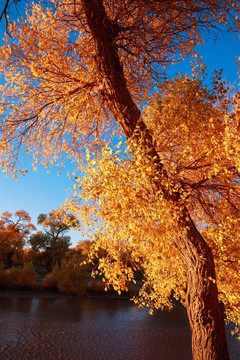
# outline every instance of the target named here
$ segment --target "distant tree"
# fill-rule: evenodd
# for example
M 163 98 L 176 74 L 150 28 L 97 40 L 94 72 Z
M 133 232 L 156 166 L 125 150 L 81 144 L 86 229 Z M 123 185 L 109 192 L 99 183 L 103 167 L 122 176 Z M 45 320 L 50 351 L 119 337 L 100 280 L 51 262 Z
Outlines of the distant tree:
M 57 262 L 60 266 L 61 261 L 65 256 L 71 244 L 70 237 L 66 233 L 73 227 L 78 223 L 75 218 L 72 214 L 60 213 L 52 211 L 48 214 L 39 214 L 37 222 L 39 226 L 41 224 L 45 231 L 39 231 L 35 234 L 31 235 L 29 239 L 29 243 L 35 252 L 43 252 L 46 265 L 49 269 L 53 267 Z
M 74 227 L 78 224 L 78 222 L 75 217 L 75 216 L 70 213 L 68 214 L 64 212 L 51 211 L 48 215 L 43 213 L 39 214 L 37 221 L 38 224 L 43 226 L 45 230 L 45 234 L 50 236 L 53 240 L 56 240 L 60 238 L 64 238 L 67 231 Z
M 80 240 L 75 247 L 71 247 L 68 251 L 66 255 L 66 259 L 68 260 L 77 259 L 80 261 L 87 258 L 91 250 L 90 250 L 93 244 L 92 241 L 88 240 Z
M 25 241 L 31 230 L 35 230 L 34 226 L 31 222 L 31 218 L 28 213 L 24 210 L 19 210 L 14 213 L 14 218 L 11 212 L 3 212 L 0 218 L 0 260 L 3 261 L 6 266 L 10 266 L 13 260 L 16 262 L 20 261 L 21 256 L 25 242 Z
M 76 248 L 75 246 L 76 251 L 79 251 L 82 257 L 87 257 L 89 254 L 91 250 L 92 245 L 93 245 L 92 241 L 88 240 L 83 240 L 85 241 L 79 241 L 76 246 Z

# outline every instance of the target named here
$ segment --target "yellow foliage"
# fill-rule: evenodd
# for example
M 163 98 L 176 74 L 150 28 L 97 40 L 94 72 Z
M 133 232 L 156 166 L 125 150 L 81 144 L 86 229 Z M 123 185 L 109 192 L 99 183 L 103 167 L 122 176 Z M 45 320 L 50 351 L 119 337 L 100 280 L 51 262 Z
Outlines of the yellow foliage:
M 87 176 L 78 180 L 79 195 L 69 200 L 65 205 L 81 218 L 81 223 L 92 224 L 98 219 L 95 226 L 95 247 L 94 256 L 99 248 L 106 250 L 107 256 L 99 259 L 98 271 L 104 274 L 108 285 L 112 285 L 115 291 L 122 291 L 127 290 L 127 283 L 134 279 L 134 270 L 140 266 L 144 269 L 146 278 L 144 288 L 154 290 L 146 292 L 144 296 L 148 298 L 148 304 L 159 307 L 169 304 L 168 298 L 174 288 L 177 299 L 185 287 L 185 280 L 182 266 L 179 262 L 179 256 L 174 245 L 174 237 L 178 236 L 178 231 L 175 225 L 176 219 L 171 207 L 159 194 L 153 194 L 145 172 L 147 167 L 151 177 L 150 165 L 143 166 L 143 164 L 136 165 L 129 157 L 129 161 L 113 154 L 111 149 L 103 148 L 102 157 L 97 159 L 97 165 L 89 158 L 88 166 L 84 170 Z M 127 261 L 123 259 L 123 255 L 126 251 L 134 261 L 133 266 L 128 266 Z M 158 278 L 158 288 L 152 288 L 152 284 Z M 163 296 L 158 296 L 161 291 Z
M 186 276 L 183 264 L 184 258 L 177 249 L 186 245 L 181 240 L 185 235 L 192 250 L 197 251 L 198 246 L 190 234 L 190 222 L 201 240 L 198 230 L 210 246 L 213 252 L 217 270 L 217 282 L 229 319 L 240 322 L 238 306 L 239 283 L 238 279 L 239 267 L 239 184 L 240 159 L 239 154 L 239 97 L 232 99 L 219 73 L 215 74 L 211 91 L 206 88 L 194 69 L 194 78 L 180 76 L 174 80 L 162 82 L 159 86 L 160 95 L 156 95 L 141 117 L 138 109 L 142 101 L 148 101 L 149 91 L 163 73 L 165 66 L 193 52 L 194 46 L 202 42 L 201 30 L 229 22 L 234 29 L 239 29 L 239 1 L 172 2 L 168 1 L 82 1 L 78 3 L 52 0 L 47 8 L 42 5 L 31 3 L 25 19 L 11 26 L 12 38 L 0 49 L 0 73 L 5 79 L 5 84 L 1 86 L 2 98 L 0 102 L 0 160 L 5 172 L 12 172 L 16 176 L 16 163 L 23 143 L 28 154 L 32 153 L 34 170 L 39 161 L 49 167 L 55 164 L 61 167 L 63 154 L 73 158 L 80 174 L 76 181 L 73 198 L 66 203 L 66 208 L 80 218 L 84 227 L 92 226 L 96 251 L 100 248 L 106 250 L 107 256 L 99 259 L 98 271 L 105 274 L 107 288 L 110 284 L 120 294 L 134 278 L 134 268 L 144 270 L 144 283 L 138 299 L 139 304 L 155 307 L 172 307 L 170 294 L 183 301 L 185 296 Z M 82 269 L 72 262 L 63 264 L 63 279 L 60 288 L 64 291 L 70 278 L 70 293 L 79 293 L 78 283 L 83 284 Z M 119 133 L 119 125 L 131 145 L 121 144 L 115 149 L 104 144 Z M 132 266 L 124 258 L 123 254 L 131 254 Z M 87 147 L 85 160 L 83 151 Z M 210 272 L 214 278 L 214 267 Z
M 168 174 L 168 178 L 158 175 L 145 154 L 139 148 L 133 151 L 131 146 L 121 143 L 114 147 L 105 146 L 99 156 L 89 152 L 84 166 L 79 167 L 79 171 L 85 176 L 76 179 L 74 187 L 76 192 L 74 196 L 67 201 L 65 206 L 81 219 L 80 223 L 85 225 L 84 235 L 93 232 L 95 240 L 95 253 L 100 248 L 106 250 L 107 256 L 99 259 L 98 272 L 103 273 L 108 285 L 112 285 L 116 291 L 126 290 L 126 283 L 134 279 L 134 267 L 141 267 L 144 272 L 144 282 L 139 295 L 135 300 L 138 304 L 160 308 L 172 306 L 171 300 L 172 296 L 184 302 L 186 286 L 186 274 L 174 241 L 185 231 L 177 226 L 182 207 L 187 207 L 199 230 L 212 249 L 217 273 L 217 283 L 219 291 L 219 297 L 225 305 L 228 319 L 240 323 L 239 300 L 240 285 L 239 278 L 240 265 L 239 178 L 239 151 L 240 137 L 238 129 L 238 120 L 230 102 L 227 88 L 221 80 L 216 81 L 212 89 L 208 89 L 203 83 L 202 79 L 179 76 L 174 80 L 164 82 L 161 86 L 161 95 L 155 95 L 150 104 L 143 114 L 144 119 L 153 135 L 157 151 Z M 153 190 L 152 177 L 157 178 L 167 189 L 177 189 L 181 194 L 181 201 L 177 206 L 163 198 L 162 194 Z M 133 267 L 129 267 L 123 259 L 124 252 L 128 253 L 133 262 Z
M 82 160 L 82 151 L 87 143 L 89 148 L 95 148 L 107 137 L 117 133 L 118 129 L 109 115 L 109 102 L 106 96 L 108 89 L 107 81 L 100 74 L 97 61 L 98 51 L 88 27 L 84 6 L 81 2 L 77 4 L 67 1 L 48 1 L 48 6 L 33 3 L 29 4 L 25 19 L 11 24 L 11 37 L 7 37 L 0 51 L 0 73 L 5 77 L 5 84 L 1 86 L 0 117 L 5 120 L 1 123 L 0 152 L 1 163 L 5 172 L 16 171 L 15 165 L 19 152 L 19 145 L 24 144 L 28 154 L 32 153 L 34 170 L 39 161 L 50 167 L 55 164 L 61 167 L 63 163 L 61 153 L 78 160 Z M 127 4 L 120 1 L 104 1 L 106 13 L 116 30 L 113 41 L 119 57 L 119 63 L 123 66 L 126 83 L 134 101 L 139 105 L 141 100 L 146 101 L 157 73 L 163 74 L 164 66 L 180 59 L 193 52 L 194 45 L 202 43 L 201 26 L 210 26 L 212 20 L 225 23 L 229 17 L 232 28 L 238 28 L 239 22 L 232 19 L 239 14 L 238 3 L 226 1 L 217 2 L 209 0 L 202 6 L 197 7 L 189 3 L 186 10 L 184 3 L 177 9 L 174 3 L 143 2 L 141 7 L 135 0 Z

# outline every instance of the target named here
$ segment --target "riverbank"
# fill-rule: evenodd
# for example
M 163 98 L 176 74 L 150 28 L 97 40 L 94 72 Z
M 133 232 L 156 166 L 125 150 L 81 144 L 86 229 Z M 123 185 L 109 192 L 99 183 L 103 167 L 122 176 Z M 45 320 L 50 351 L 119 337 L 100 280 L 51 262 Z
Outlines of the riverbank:
M 27 297 L 48 298 L 63 298 L 96 299 L 102 299 L 125 300 L 129 300 L 130 302 L 130 297 L 126 295 L 110 294 L 88 294 L 80 296 L 78 295 L 69 295 L 61 293 L 56 290 L 51 289 L 47 289 L 40 287 L 39 287 L 35 289 L 23 290 L 0 290 L 0 297 L 20 297 L 22 298 Z

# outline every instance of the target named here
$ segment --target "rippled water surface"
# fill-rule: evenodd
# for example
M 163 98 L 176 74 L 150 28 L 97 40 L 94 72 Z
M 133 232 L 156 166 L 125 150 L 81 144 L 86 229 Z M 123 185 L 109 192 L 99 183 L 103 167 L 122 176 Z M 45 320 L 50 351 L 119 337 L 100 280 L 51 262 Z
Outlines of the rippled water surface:
M 178 307 L 171 312 L 156 312 L 151 317 L 146 309 L 139 309 L 126 300 L 102 299 L 89 299 L 34 296 L 0 296 L 0 360 L 6 360 L 58 360 L 168 360 L 191 360 L 191 347 L 190 330 L 184 308 Z M 228 328 L 228 337 L 231 359 L 240 360 L 240 342 L 230 335 L 230 331 Z

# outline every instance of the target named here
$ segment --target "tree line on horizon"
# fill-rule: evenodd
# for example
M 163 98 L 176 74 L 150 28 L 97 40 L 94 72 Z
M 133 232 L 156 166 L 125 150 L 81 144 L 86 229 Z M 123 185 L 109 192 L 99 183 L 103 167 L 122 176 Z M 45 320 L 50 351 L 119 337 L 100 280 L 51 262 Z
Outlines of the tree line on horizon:
M 62 260 L 70 249 L 71 244 L 71 240 L 67 233 L 70 229 L 76 226 L 77 221 L 72 214 L 67 214 L 69 225 L 66 221 L 66 214 L 62 214 L 52 211 L 48 214 L 40 213 L 37 219 L 37 224 L 42 226 L 42 230 L 37 231 L 36 227 L 32 224 L 30 215 L 24 210 L 18 210 L 13 214 L 6 211 L 1 214 L 0 219 L 0 260 L 6 268 L 16 264 L 28 261 L 46 266 L 48 270 L 52 269 L 55 264 L 60 264 Z M 77 249 L 78 245 L 75 248 Z
M 7 289 L 11 290 L 22 289 L 37 289 L 36 282 L 38 274 L 36 270 L 40 265 L 40 270 L 45 267 L 46 273 L 41 284 L 41 288 L 49 288 L 70 295 L 85 295 L 89 293 L 103 294 L 108 293 L 116 293 L 118 290 L 107 286 L 104 281 L 103 277 L 94 277 L 94 269 L 98 266 L 99 259 L 103 259 L 106 255 L 104 250 L 99 249 L 98 253 L 89 262 L 89 256 L 93 243 L 89 240 L 79 241 L 75 247 L 71 247 L 70 237 L 66 234 L 72 227 L 74 228 L 78 222 L 72 214 L 67 214 L 67 223 L 66 220 L 66 214 L 52 211 L 48 214 L 39 214 L 37 221 L 37 225 L 42 225 L 44 231 L 36 231 L 36 227 L 31 222 L 31 218 L 25 210 L 18 210 L 13 215 L 7 211 L 2 213 L 0 220 L 0 289 Z M 137 295 L 137 289 L 135 285 L 128 283 L 128 295 Z M 140 271 L 140 267 L 135 268 L 139 281 L 141 278 Z M 129 260 L 126 254 L 122 254 L 126 262 Z

